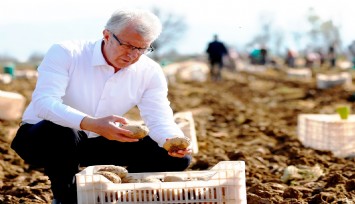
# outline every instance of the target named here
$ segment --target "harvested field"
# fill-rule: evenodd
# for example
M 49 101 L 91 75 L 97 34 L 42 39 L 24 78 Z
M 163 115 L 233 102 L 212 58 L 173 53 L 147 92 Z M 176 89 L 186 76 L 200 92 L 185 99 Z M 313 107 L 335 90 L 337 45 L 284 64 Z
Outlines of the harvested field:
M 302 81 L 288 78 L 284 73 L 276 70 L 269 70 L 258 73 L 224 73 L 224 80 L 220 82 L 178 82 L 170 84 L 169 97 L 174 112 L 187 111 L 192 111 L 195 122 L 199 151 L 193 158 L 193 162 L 188 170 L 206 170 L 221 161 L 230 160 L 242 160 L 246 162 L 247 194 L 248 203 L 254 204 L 283 203 L 310 203 L 314 204 L 327 203 L 353 203 L 355 199 L 355 163 L 353 158 L 337 158 L 329 151 L 322 151 L 304 147 L 297 137 L 297 115 L 303 113 L 334 113 L 337 104 L 348 103 L 354 110 L 354 105 L 346 101 L 351 92 L 345 91 L 343 87 L 339 86 L 323 90 L 317 89 L 315 81 Z M 49 181 L 41 169 L 33 169 L 14 153 L 9 146 L 12 137 L 17 129 L 19 121 L 0 121 L 0 203 L 50 203 L 52 198 Z M 35 79 L 16 79 L 10 84 L 0 86 L 0 90 L 11 91 L 21 93 L 29 100 L 35 85 Z M 290 166 L 305 169 L 318 168 L 318 173 L 302 177 L 291 177 L 281 180 L 285 169 Z

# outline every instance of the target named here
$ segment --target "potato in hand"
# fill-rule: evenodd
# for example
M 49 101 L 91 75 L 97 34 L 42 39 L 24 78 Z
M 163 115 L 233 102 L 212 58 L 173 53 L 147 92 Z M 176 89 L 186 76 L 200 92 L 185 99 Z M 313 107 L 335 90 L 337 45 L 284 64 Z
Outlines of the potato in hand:
M 128 130 L 134 133 L 133 134 L 133 135 L 128 136 L 128 137 L 136 139 L 141 139 L 148 135 L 148 131 L 149 132 L 147 127 L 142 125 L 133 125 L 127 124 L 129 125 L 124 125 L 120 127 L 127 130 Z
M 164 143 L 163 148 L 165 149 L 169 152 L 177 152 L 179 150 L 183 150 L 189 147 L 190 145 L 190 139 L 186 137 L 174 137 L 169 139 Z

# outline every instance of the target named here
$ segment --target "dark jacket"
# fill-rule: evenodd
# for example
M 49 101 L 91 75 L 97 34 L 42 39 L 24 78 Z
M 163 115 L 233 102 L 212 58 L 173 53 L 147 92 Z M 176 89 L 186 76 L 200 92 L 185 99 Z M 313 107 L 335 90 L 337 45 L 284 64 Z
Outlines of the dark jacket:
M 222 42 L 216 41 L 212 41 L 214 42 L 210 42 L 206 51 L 208 53 L 210 61 L 222 61 L 223 56 L 227 54 L 227 50 L 225 46 Z

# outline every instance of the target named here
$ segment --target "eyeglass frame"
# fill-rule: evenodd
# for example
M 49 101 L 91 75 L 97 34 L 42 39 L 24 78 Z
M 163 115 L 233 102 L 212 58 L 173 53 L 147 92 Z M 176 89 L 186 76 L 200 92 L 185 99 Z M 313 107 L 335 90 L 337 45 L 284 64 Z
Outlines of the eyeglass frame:
M 154 47 L 151 45 L 147 48 L 139 48 L 129 44 L 122 43 L 118 38 L 112 31 L 111 33 L 114 39 L 118 42 L 119 46 L 123 46 L 128 49 L 132 51 L 138 50 L 137 51 L 141 54 L 146 54 L 154 51 Z

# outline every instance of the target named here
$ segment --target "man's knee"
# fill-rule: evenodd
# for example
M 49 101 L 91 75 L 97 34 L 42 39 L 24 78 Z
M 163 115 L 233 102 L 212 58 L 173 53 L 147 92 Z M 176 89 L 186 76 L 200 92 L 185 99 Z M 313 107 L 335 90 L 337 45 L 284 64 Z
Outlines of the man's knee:
M 76 145 L 78 142 L 78 132 L 70 128 L 63 127 L 49 121 L 42 121 L 36 124 L 25 124 L 20 127 L 13 141 L 12 140 L 11 148 L 15 150 L 20 157 L 24 159 L 28 163 L 37 166 L 41 167 L 46 164 L 50 161 L 57 155 L 65 156 L 66 154 L 70 154 L 75 151 Z
M 182 158 L 181 166 L 183 169 L 181 170 L 184 170 L 188 168 L 191 163 L 192 159 L 192 156 L 190 155 L 188 155 Z
M 190 155 L 186 155 L 185 157 L 174 160 L 173 165 L 171 165 L 171 171 L 183 171 L 187 169 L 191 163 L 192 159 L 192 156 Z

